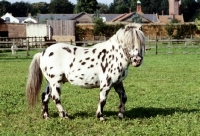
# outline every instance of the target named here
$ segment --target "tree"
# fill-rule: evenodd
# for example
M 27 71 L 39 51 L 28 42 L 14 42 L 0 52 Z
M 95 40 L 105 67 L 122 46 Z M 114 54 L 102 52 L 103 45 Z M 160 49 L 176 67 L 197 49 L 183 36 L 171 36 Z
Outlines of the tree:
M 105 13 L 103 14 L 109 13 L 109 9 L 108 5 L 101 3 L 98 4 L 100 13 Z
M 197 4 L 195 0 L 182 0 L 181 8 L 182 14 L 183 12 L 184 19 L 186 22 L 191 21 L 191 20 L 193 16 L 194 15 L 195 15 L 197 8 L 198 10 Z
M 142 19 L 141 15 L 140 15 L 136 13 L 136 15 L 135 13 L 132 17 L 132 21 L 136 23 L 142 23 Z
M 74 13 L 84 12 L 89 13 L 93 13 L 98 9 L 99 9 L 98 3 L 97 0 L 78 0 L 74 10 Z
M 48 13 L 49 6 L 50 5 L 45 2 L 40 2 L 38 3 L 34 3 L 32 4 L 32 8 L 31 12 L 32 16 L 35 16 L 39 13 L 44 14 Z
M 114 2 L 110 4 L 110 13 L 116 13 L 114 14 L 118 13 L 116 14 L 123 13 L 128 13 L 131 7 L 129 3 L 130 3 L 130 0 L 114 0 Z
M 3 16 L 5 13 L 10 12 L 11 12 L 11 3 L 5 0 L 1 0 L 3 1 L 0 1 L 0 16 Z
M 49 12 L 52 13 L 58 14 L 63 13 L 61 14 L 68 13 L 73 13 L 74 5 L 75 4 L 73 4 L 67 0 L 52 0 L 50 4 L 49 5 Z
M 31 4 L 30 3 L 21 1 L 22 2 L 16 2 L 11 5 L 11 11 L 13 16 L 18 17 L 24 17 L 28 16 L 29 13 L 31 13 Z

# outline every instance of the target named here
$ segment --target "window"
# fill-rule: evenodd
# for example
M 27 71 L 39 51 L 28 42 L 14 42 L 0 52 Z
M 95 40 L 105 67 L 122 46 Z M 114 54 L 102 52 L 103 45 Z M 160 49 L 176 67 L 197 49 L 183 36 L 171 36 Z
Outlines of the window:
M 6 17 L 5 20 L 6 22 L 10 22 L 10 17 Z

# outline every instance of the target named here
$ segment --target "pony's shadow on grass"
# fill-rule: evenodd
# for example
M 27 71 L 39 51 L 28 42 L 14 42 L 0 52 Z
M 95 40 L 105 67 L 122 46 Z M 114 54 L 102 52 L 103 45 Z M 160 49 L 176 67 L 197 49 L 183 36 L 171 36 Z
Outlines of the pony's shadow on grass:
M 94 117 L 95 113 L 94 111 L 94 114 L 86 112 L 80 112 L 73 114 L 69 114 L 69 118 L 73 120 L 74 119 L 80 117 L 81 118 Z M 52 115 L 49 115 L 54 118 L 59 117 L 59 114 L 57 112 L 53 112 Z
M 149 108 L 143 107 L 139 107 L 137 108 L 133 108 L 130 110 L 126 110 L 125 113 L 125 117 L 130 119 L 141 118 L 146 118 L 155 117 L 159 115 L 162 116 L 172 115 L 176 113 L 186 113 L 199 112 L 199 110 L 197 109 L 192 109 L 188 110 L 190 109 L 173 108 L 161 108 L 147 107 Z M 104 114 L 109 117 L 109 116 L 113 116 L 117 115 L 117 112 L 109 111 L 105 111 Z
M 176 113 L 188 113 L 199 112 L 199 109 L 190 109 L 172 108 L 164 108 L 144 107 L 140 107 L 136 108 L 132 108 L 131 110 L 126 110 L 125 113 L 125 118 L 131 119 L 144 118 L 149 118 L 159 116 L 165 116 L 172 115 Z M 79 112 L 72 115 L 69 115 L 70 119 L 74 119 L 78 117 L 82 118 L 93 117 L 95 116 L 95 111 L 91 113 L 92 112 L 83 111 L 81 112 Z M 104 115 L 107 117 L 109 117 L 113 116 L 117 118 L 118 111 L 104 111 Z M 59 116 L 58 113 L 53 113 L 53 117 L 57 117 Z

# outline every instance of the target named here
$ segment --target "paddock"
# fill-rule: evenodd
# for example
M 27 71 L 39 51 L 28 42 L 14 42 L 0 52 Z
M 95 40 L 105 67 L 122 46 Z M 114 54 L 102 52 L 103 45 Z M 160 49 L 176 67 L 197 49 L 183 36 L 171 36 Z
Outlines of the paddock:
M 72 119 L 68 121 L 60 119 L 54 104 L 50 102 L 49 108 L 54 109 L 49 112 L 53 115 L 47 122 L 40 117 L 41 106 L 39 102 L 35 112 L 28 112 L 26 107 L 25 90 L 27 76 L 28 72 L 27 70 L 34 54 L 39 51 L 31 49 L 29 57 L 23 56 L 16 58 L 8 54 L 4 56 L 0 56 L 0 73 L 1 77 L 0 84 L 0 94 L 1 98 L 0 105 L 0 135 L 85 135 L 157 135 L 198 135 L 200 128 L 200 77 L 200 60 L 199 54 L 183 54 L 167 54 L 169 53 L 159 54 L 151 53 L 151 50 L 146 53 L 144 57 L 144 64 L 137 69 L 133 68 L 129 68 L 129 74 L 125 80 L 124 85 L 129 99 L 126 105 L 126 112 L 124 120 L 117 120 L 117 111 L 118 99 L 114 90 L 111 90 L 109 94 L 107 103 L 104 110 L 109 119 L 107 122 L 99 122 L 94 115 L 99 92 L 95 89 L 90 90 L 84 89 L 68 84 L 63 86 L 62 97 L 69 100 L 63 102 L 64 107 L 68 108 Z M 46 85 L 44 79 L 42 89 L 44 89 Z M 82 99 L 86 97 L 88 99 Z

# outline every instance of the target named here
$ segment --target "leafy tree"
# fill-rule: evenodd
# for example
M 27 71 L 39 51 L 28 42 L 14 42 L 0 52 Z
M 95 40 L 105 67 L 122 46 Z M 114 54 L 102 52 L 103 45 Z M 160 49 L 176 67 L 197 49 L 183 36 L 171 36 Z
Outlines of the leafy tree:
M 195 22 L 195 24 L 198 30 L 200 30 L 200 19 L 199 21 L 196 17 Z
M 75 4 L 73 4 L 67 0 L 51 0 L 51 3 L 49 5 L 49 12 L 52 13 L 59 14 L 60 13 L 64 14 L 65 13 L 73 13 L 74 5 Z
M 3 1 L 0 1 L 0 16 L 3 16 L 5 13 L 10 12 L 11 12 L 11 3 L 5 0 L 1 0 Z
M 18 17 L 24 17 L 28 16 L 29 13 L 31 13 L 31 8 L 32 8 L 30 3 L 21 1 L 22 2 L 16 2 L 11 5 L 11 11 L 13 16 Z
M 32 8 L 31 12 L 32 16 L 35 16 L 39 13 L 44 14 L 48 13 L 49 4 L 48 4 L 45 2 L 40 2 L 38 3 L 34 3 L 32 4 Z
M 142 23 L 142 19 L 141 15 L 140 15 L 136 13 L 136 14 L 132 16 L 132 21 L 136 23 Z
M 108 5 L 101 3 L 98 4 L 100 13 L 105 13 L 103 14 L 109 13 L 109 9 Z
M 150 5 L 150 0 L 140 0 L 141 2 L 142 9 L 143 13 L 149 14 L 151 10 Z M 136 6 L 135 4 L 135 8 L 136 10 Z
M 187 22 L 191 20 L 193 15 L 195 15 L 196 11 L 198 8 L 197 9 L 197 4 L 195 0 L 184 0 L 180 1 L 182 2 L 181 6 L 181 10 L 183 14 L 185 22 L 186 21 Z
M 177 19 L 176 18 L 172 19 L 170 23 L 179 23 L 181 22 Z
M 93 34 L 95 35 L 99 35 L 103 36 L 103 35 L 107 37 L 110 37 L 118 31 L 119 29 L 124 27 L 124 24 L 109 25 L 103 22 L 104 21 L 100 18 L 94 17 L 93 22 L 95 24 L 94 26 L 94 30 Z
M 101 35 L 105 34 L 106 29 L 106 25 L 101 18 L 95 17 L 93 19 L 93 23 L 95 24 L 94 27 L 94 35 Z
M 97 0 L 78 0 L 74 10 L 74 13 L 84 12 L 89 13 L 93 13 L 98 9 L 99 9 L 98 3 Z
M 161 1 L 160 5 L 159 13 L 161 16 L 162 12 L 163 11 L 165 15 L 169 14 L 169 4 L 168 0 L 162 0 L 162 3 Z
M 121 13 L 128 13 L 130 8 L 131 8 L 130 3 L 129 5 L 129 0 L 114 0 L 114 2 L 110 4 L 110 13 L 116 13 L 114 14 L 118 13 L 116 14 Z

